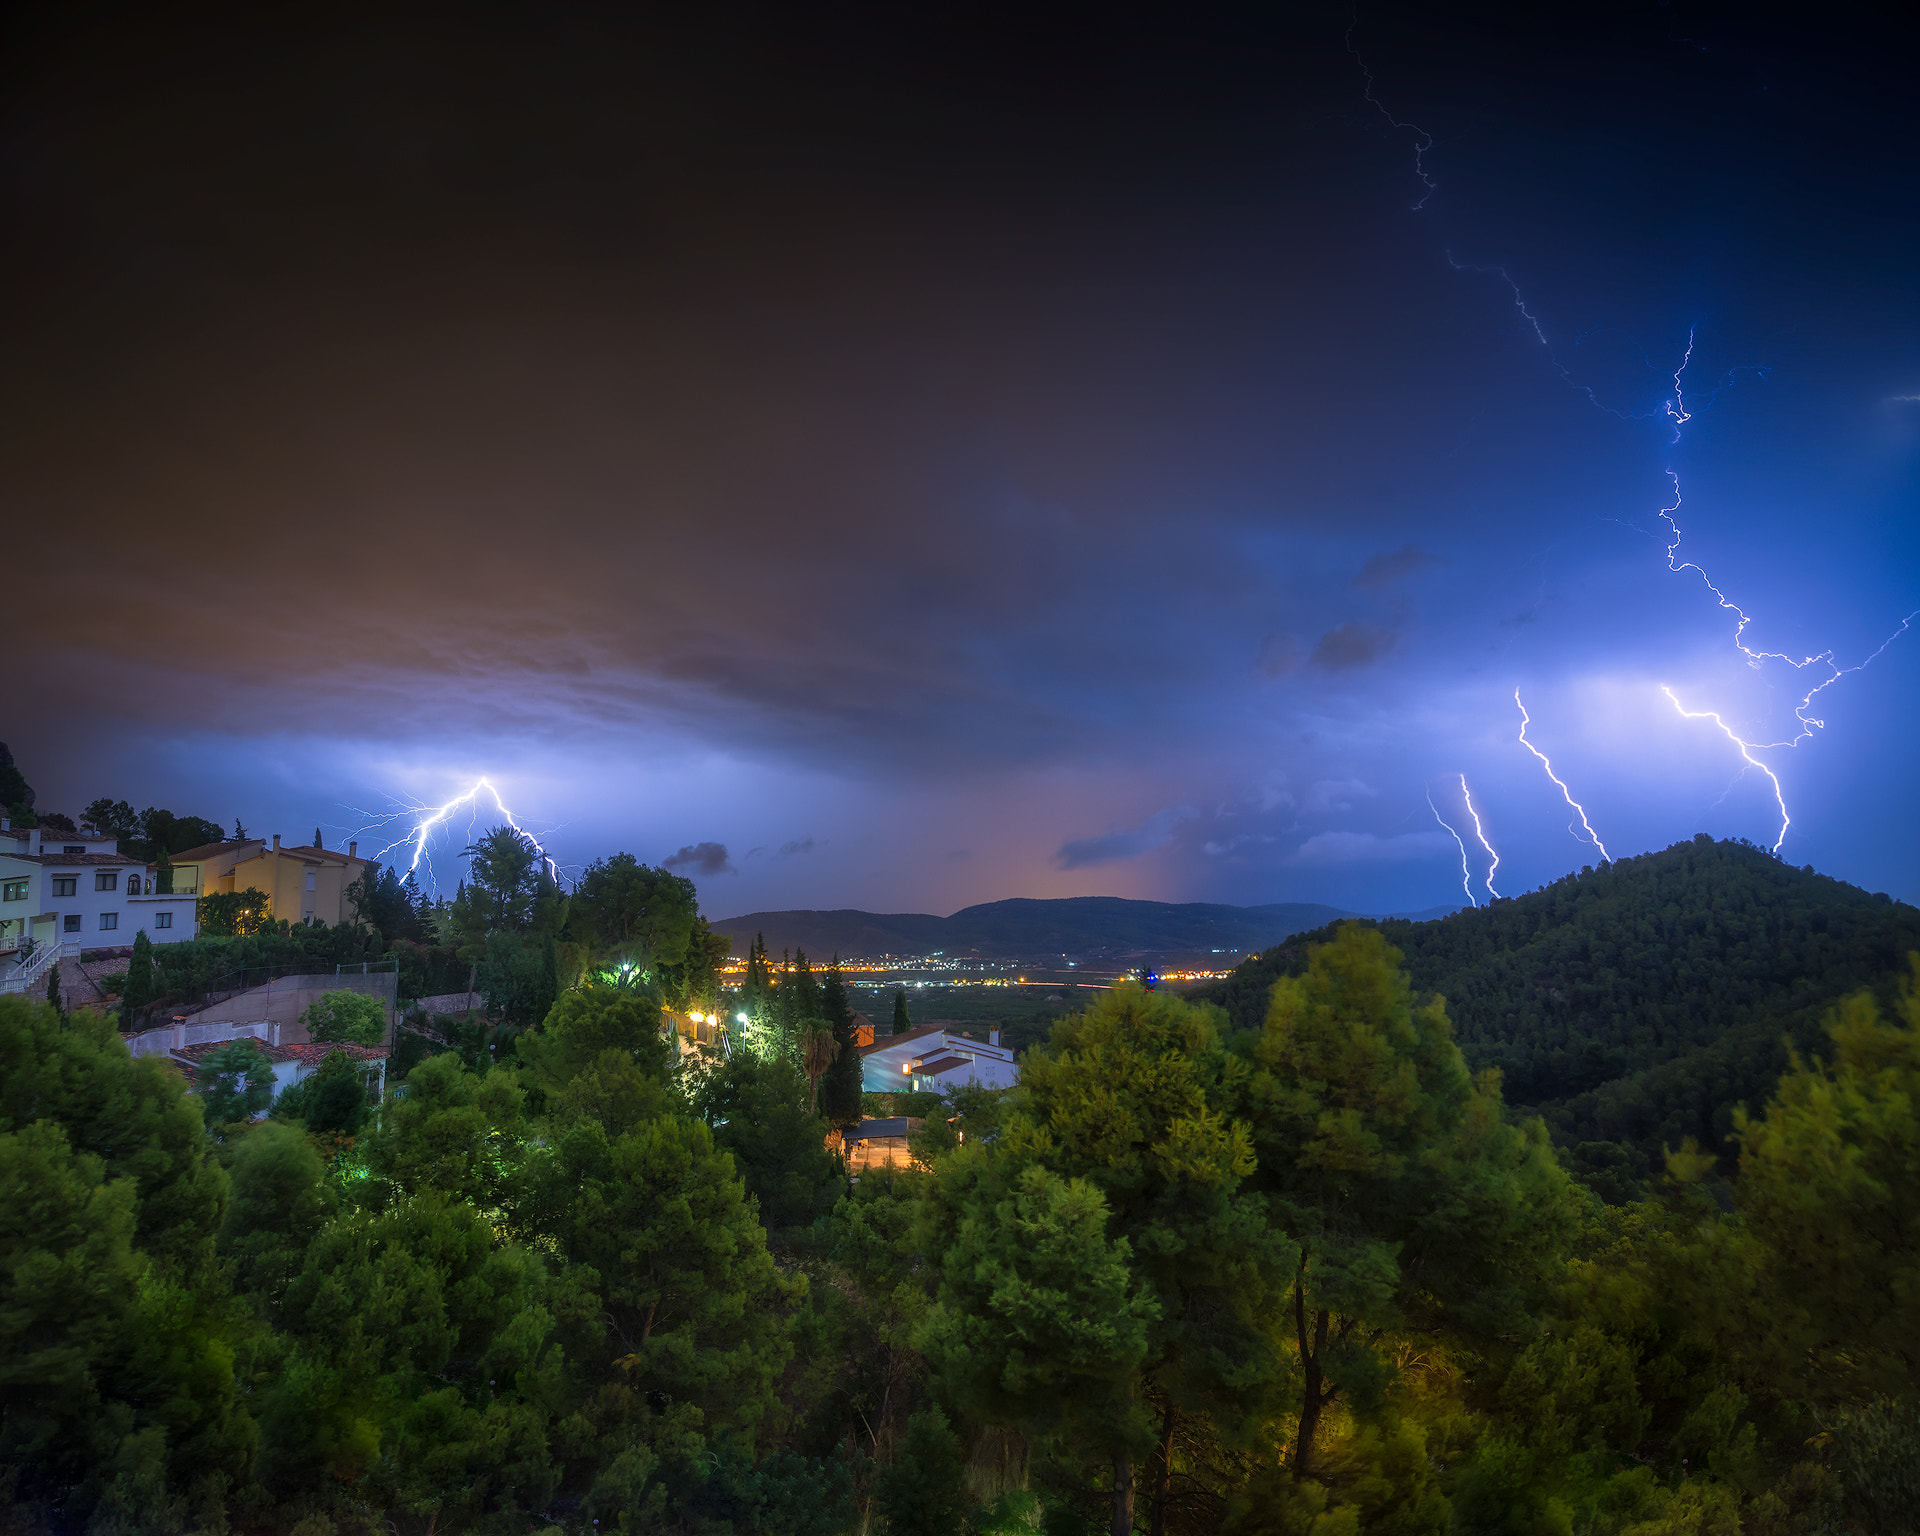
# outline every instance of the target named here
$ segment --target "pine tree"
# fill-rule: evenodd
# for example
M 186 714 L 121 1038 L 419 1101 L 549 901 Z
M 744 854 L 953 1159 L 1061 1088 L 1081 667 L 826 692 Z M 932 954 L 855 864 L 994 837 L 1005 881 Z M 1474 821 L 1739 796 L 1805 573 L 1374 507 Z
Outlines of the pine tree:
M 824 1077 L 821 1113 L 830 1125 L 845 1127 L 857 1123 L 861 1117 L 862 1061 L 855 1037 L 855 1023 L 836 954 L 828 967 L 821 993 L 821 1013 L 833 1035 L 838 1050 Z
M 46 989 L 46 1000 L 59 1013 L 64 1017 L 64 1009 L 59 970 L 59 963 L 57 959 L 48 967 L 48 979 Z
M 740 1011 L 745 1013 L 752 1024 L 759 1025 L 765 1023 L 772 1009 L 773 977 L 768 961 L 763 933 L 757 933 L 748 953 L 746 973 L 740 997 Z
M 897 990 L 893 1003 L 892 1024 L 892 1033 L 897 1036 L 909 1032 L 913 1026 L 910 1017 L 906 994 L 903 988 Z
M 928 1360 L 970 1418 L 1068 1432 L 1110 1461 L 1113 1536 L 1133 1532 L 1135 1462 L 1155 1468 L 1148 1492 L 1152 1529 L 1164 1530 L 1173 1451 L 1185 1423 L 1209 1421 L 1229 1441 L 1284 1411 L 1285 1366 L 1269 1337 L 1299 1250 L 1264 1220 L 1264 1202 L 1244 1186 L 1255 1165 L 1248 1127 L 1233 1118 L 1245 1071 L 1217 1037 L 1214 1012 L 1128 984 L 1105 992 L 1087 1013 L 1059 1022 L 1047 1048 L 1030 1052 L 1023 1072 L 1024 1102 L 992 1143 L 970 1143 L 942 1161 L 930 1199 L 928 1250 L 943 1254 L 940 1306 L 926 1333 Z
M 1309 955 L 1307 973 L 1276 982 L 1264 1030 L 1253 1042 L 1245 1103 L 1258 1168 L 1251 1182 L 1299 1253 L 1285 1304 L 1297 1366 L 1296 1438 L 1290 1467 L 1296 1481 L 1314 1476 L 1317 1430 L 1333 1401 L 1365 1400 L 1387 1378 L 1399 1336 L 1489 1338 L 1512 1324 L 1520 1288 L 1552 1265 L 1577 1208 L 1540 1120 L 1507 1123 L 1496 1073 L 1473 1077 L 1455 1043 L 1442 999 L 1416 1002 L 1399 953 L 1373 928 L 1347 922 Z
M 137 1025 L 140 1012 L 152 1001 L 155 991 L 151 942 L 144 928 L 136 934 L 123 993 L 122 1018 L 128 1026 Z

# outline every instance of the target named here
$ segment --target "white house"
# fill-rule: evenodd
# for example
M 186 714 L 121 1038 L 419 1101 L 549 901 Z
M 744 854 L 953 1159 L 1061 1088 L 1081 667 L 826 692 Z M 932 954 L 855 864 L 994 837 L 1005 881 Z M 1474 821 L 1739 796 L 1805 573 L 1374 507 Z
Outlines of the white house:
M 272 1063 L 274 1078 L 273 1093 L 276 1099 L 284 1090 L 313 1075 L 332 1051 L 343 1051 L 359 1068 L 365 1090 L 376 1100 L 383 1095 L 388 1050 L 345 1043 L 319 1043 L 279 1044 L 268 1038 L 266 1032 L 279 1033 L 269 1025 L 224 1026 L 233 1031 L 229 1039 L 211 1039 L 199 1043 L 171 1046 L 165 1054 L 188 1074 L 196 1073 L 208 1056 L 246 1035 L 252 1035 L 256 1049 Z M 169 1033 L 163 1030 L 148 1032 L 155 1035 Z
M 118 853 L 112 835 L 51 833 L 43 838 L 42 828 L 17 829 L 0 818 L 0 968 L 0 989 L 19 990 L 26 982 L 21 952 L 26 949 L 43 969 L 49 947 L 71 956 L 84 948 L 129 947 L 142 929 L 155 944 L 192 939 L 197 934 L 195 896 L 192 892 L 161 894 L 153 866 Z
M 955 1032 L 929 1025 L 896 1035 L 880 1037 L 861 1047 L 863 1088 L 871 1092 L 912 1091 L 943 1091 L 958 1084 L 1007 1089 L 1016 1083 L 1019 1072 L 1011 1049 L 1000 1044 L 999 1029 L 992 1029 L 984 1043 L 963 1032 Z

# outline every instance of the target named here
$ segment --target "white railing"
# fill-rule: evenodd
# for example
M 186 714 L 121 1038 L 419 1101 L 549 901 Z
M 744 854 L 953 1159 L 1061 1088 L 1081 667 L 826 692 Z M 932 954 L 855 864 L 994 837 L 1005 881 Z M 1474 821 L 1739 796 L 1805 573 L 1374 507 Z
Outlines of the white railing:
M 64 946 L 60 943 L 43 941 L 37 944 L 26 959 L 17 961 L 0 980 L 0 994 L 20 993 L 29 990 L 51 965 L 56 964 Z
M 127 1038 L 126 1043 L 131 1055 L 164 1055 L 187 1046 L 214 1043 L 223 1043 L 242 1038 L 253 1038 L 268 1044 L 279 1044 L 279 1025 L 266 1021 L 222 1022 L 180 1022 L 147 1031 Z

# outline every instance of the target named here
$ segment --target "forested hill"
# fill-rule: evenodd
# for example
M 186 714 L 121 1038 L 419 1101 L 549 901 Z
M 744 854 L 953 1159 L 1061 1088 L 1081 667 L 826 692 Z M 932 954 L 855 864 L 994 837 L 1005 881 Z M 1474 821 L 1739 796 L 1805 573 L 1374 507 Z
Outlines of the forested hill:
M 1244 952 L 1261 950 L 1290 936 L 1355 914 L 1321 904 L 1293 903 L 1248 907 L 1202 903 L 1169 903 L 1106 897 L 1010 899 L 968 907 L 945 918 L 927 914 L 878 914 L 855 910 L 757 912 L 713 922 L 713 930 L 733 938 L 739 954 L 761 933 L 772 953 L 798 946 L 814 957 L 924 954 L 935 950 L 988 957 L 1027 958 L 1050 954 L 1133 951 L 1149 954 L 1217 950 Z M 1415 916 L 1438 915 L 1445 907 Z
M 1403 953 L 1417 988 L 1444 995 L 1457 1037 L 1473 1064 L 1502 1068 L 1508 1104 L 1541 1112 L 1583 1176 L 1614 1197 L 1660 1167 L 1661 1148 L 1693 1134 L 1704 1148 L 1722 1152 L 1737 1103 L 1760 1108 L 1787 1062 L 1785 1036 L 1804 1052 L 1823 1052 L 1822 1016 L 1842 995 L 1870 986 L 1886 1001 L 1920 941 L 1920 909 L 1777 860 L 1749 843 L 1715 841 L 1703 834 L 1662 851 L 1584 871 L 1529 894 L 1428 922 L 1384 921 L 1378 926 Z M 1330 936 L 1331 927 L 1285 941 L 1192 995 L 1224 1005 L 1240 1027 L 1261 1022 L 1272 981 L 1303 968 L 1306 947 Z

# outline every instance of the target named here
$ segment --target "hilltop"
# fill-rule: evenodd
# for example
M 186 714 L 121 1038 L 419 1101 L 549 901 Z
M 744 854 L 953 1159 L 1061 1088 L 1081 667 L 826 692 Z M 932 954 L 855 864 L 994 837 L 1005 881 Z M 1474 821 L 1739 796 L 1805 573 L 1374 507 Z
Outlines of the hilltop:
M 1321 904 L 1301 903 L 1246 907 L 1201 903 L 1178 904 L 1105 897 L 1011 899 L 967 907 L 947 917 L 924 914 L 880 914 L 852 909 L 756 912 L 711 923 L 714 931 L 734 938 L 736 952 L 744 952 L 756 934 L 762 934 L 771 953 L 800 948 L 812 956 L 922 955 L 936 951 L 994 959 L 1137 952 L 1147 955 L 1220 951 L 1243 954 L 1267 949 L 1292 935 L 1359 915 Z M 1454 909 L 1441 907 L 1406 916 L 1425 919 Z
M 1717 842 L 1702 834 L 1687 843 L 1575 874 L 1534 892 L 1428 922 L 1382 921 L 1379 928 L 1403 953 L 1417 989 L 1444 995 L 1459 1043 L 1473 1066 L 1500 1068 L 1509 1105 L 1542 1114 L 1576 1168 L 1605 1193 L 1620 1195 L 1661 1167 L 1661 1149 L 1691 1134 L 1707 1150 L 1723 1153 L 1736 1104 L 1762 1105 L 1787 1063 L 1787 1040 L 1804 1053 L 1824 1051 L 1823 1016 L 1842 996 L 1868 986 L 1888 1001 L 1920 941 L 1920 909 L 1781 861 L 1744 842 Z M 1224 1006 L 1239 1028 L 1260 1024 L 1273 980 L 1303 969 L 1307 946 L 1331 935 L 1323 929 L 1294 936 L 1189 995 Z

